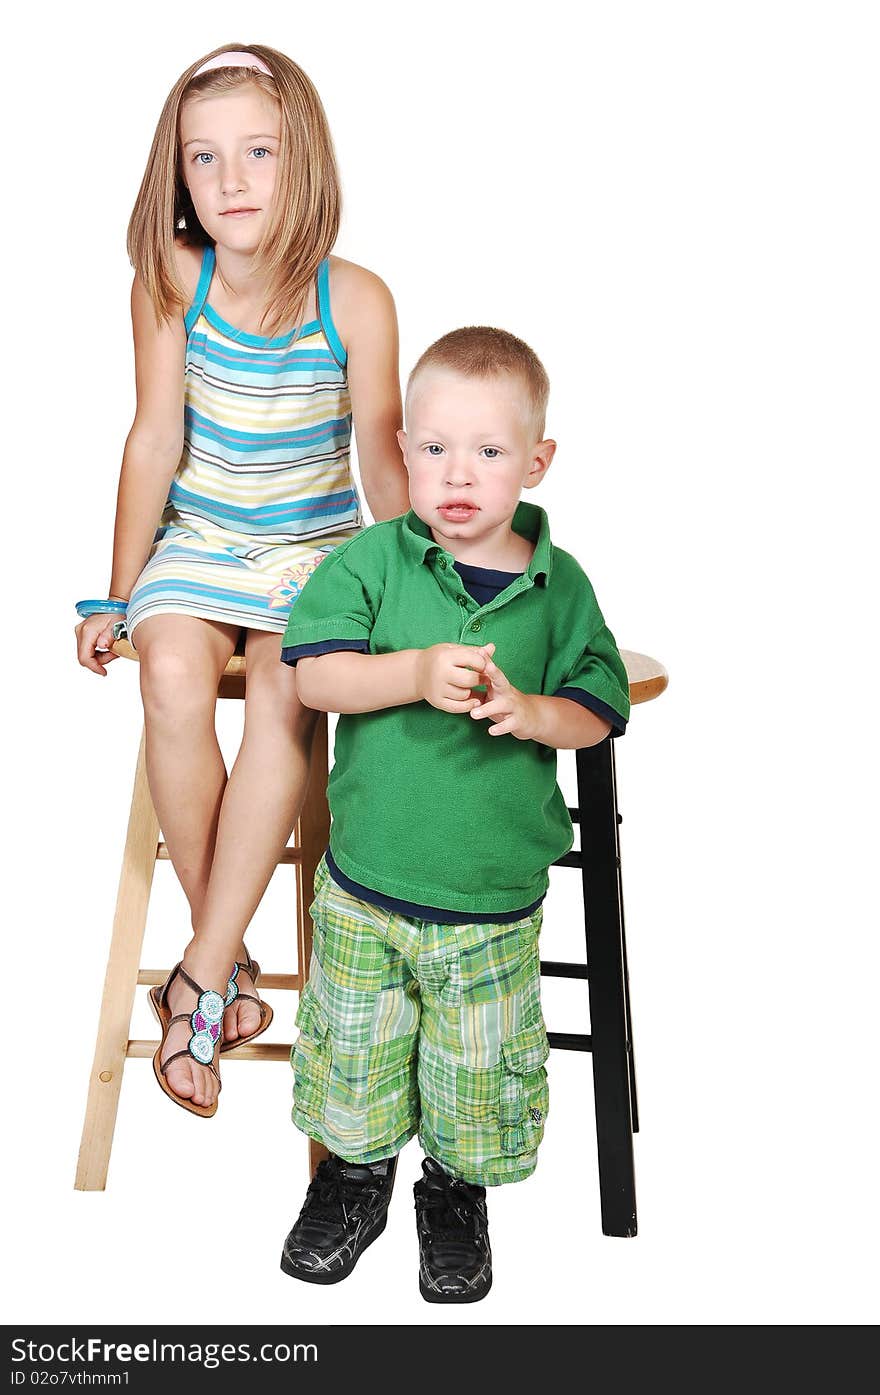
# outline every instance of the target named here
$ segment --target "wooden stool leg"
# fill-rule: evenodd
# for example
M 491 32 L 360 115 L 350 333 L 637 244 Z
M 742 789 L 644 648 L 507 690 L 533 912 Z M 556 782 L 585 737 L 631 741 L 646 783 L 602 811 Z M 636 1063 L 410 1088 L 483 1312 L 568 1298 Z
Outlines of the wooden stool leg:
M 101 1190 L 105 1188 L 130 1029 L 131 1017 L 159 837 L 159 826 L 148 788 L 145 760 L 145 739 L 142 735 L 138 756 L 135 780 L 101 1006 L 98 1033 L 74 1188 L 81 1190 Z
M 623 922 L 619 875 L 619 854 L 613 744 L 609 738 L 597 746 L 577 751 L 578 784 L 593 1067 L 603 1233 L 610 1235 L 635 1236 L 637 1227 L 632 1130 L 630 1065 L 627 1029 L 627 999 L 623 941 Z
M 312 949 L 313 927 L 310 910 L 314 894 L 315 871 L 329 841 L 330 818 L 326 795 L 328 776 L 328 727 L 326 714 L 320 713 L 316 724 L 311 751 L 308 781 L 304 804 L 295 831 L 295 844 L 302 852 L 296 866 L 297 887 L 298 965 L 303 987 L 308 979 Z M 316 1140 L 309 1138 L 309 1175 L 313 1176 L 318 1164 L 328 1156 L 328 1150 Z

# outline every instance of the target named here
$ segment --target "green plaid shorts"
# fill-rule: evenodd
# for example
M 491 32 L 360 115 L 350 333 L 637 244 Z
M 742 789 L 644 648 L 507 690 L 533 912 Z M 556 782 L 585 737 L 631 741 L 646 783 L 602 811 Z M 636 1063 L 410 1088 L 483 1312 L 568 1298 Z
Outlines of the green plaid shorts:
M 549 1046 L 540 1010 L 538 937 L 543 908 L 513 923 L 439 924 L 414 920 L 357 899 L 334 882 L 322 858 L 315 881 L 313 956 L 296 1019 L 300 1034 L 290 1055 L 294 1071 L 293 1120 L 298 1127 L 350 1162 L 370 1162 L 395 1154 L 417 1131 L 424 1150 L 462 1180 L 487 1186 L 524 1179 L 534 1171 L 548 1107 L 546 1061 Z

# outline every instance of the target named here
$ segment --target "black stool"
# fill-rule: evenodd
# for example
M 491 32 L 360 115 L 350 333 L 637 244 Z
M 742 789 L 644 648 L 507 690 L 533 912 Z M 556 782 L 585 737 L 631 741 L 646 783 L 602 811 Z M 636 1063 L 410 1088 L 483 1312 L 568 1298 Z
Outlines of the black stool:
M 632 1237 L 638 1234 L 632 1135 L 639 1130 L 623 906 L 614 749 L 614 739 L 607 739 L 596 746 L 576 751 L 578 807 L 568 810 L 573 821 L 579 825 L 581 848 L 562 857 L 554 866 L 581 868 L 584 906 L 587 964 L 541 961 L 541 975 L 588 980 L 591 1034 L 548 1032 L 550 1047 L 592 1052 L 601 1205 L 602 1229 L 606 1235 Z M 661 664 L 643 655 L 621 650 L 627 670 L 632 705 L 650 700 L 664 691 L 669 679 Z

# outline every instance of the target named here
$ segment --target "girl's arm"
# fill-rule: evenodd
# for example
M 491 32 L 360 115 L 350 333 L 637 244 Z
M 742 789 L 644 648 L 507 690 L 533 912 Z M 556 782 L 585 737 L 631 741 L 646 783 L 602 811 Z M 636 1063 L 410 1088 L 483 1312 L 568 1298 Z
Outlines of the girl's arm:
M 182 316 L 174 316 L 159 328 L 150 298 L 138 275 L 132 287 L 131 306 L 134 340 L 137 402 L 135 418 L 125 444 L 118 488 L 112 567 L 108 596 L 127 602 L 135 582 L 146 561 L 174 473 L 179 462 L 183 441 L 183 391 L 185 332 Z M 117 656 L 111 650 L 113 617 L 95 615 L 76 626 L 79 664 L 104 677 L 107 664 Z
M 126 441 L 118 489 L 110 595 L 127 600 L 148 555 L 182 450 L 185 335 L 183 316 L 177 315 L 158 326 L 152 304 L 140 277 L 136 275 L 132 289 L 131 306 L 134 341 L 137 402 L 135 417 Z
M 399 349 L 396 313 L 391 293 L 379 277 L 355 264 L 333 257 L 331 261 L 330 291 L 333 316 L 347 354 L 346 370 L 350 393 L 360 475 L 371 513 L 377 522 L 405 513 L 410 507 L 406 472 L 395 434 L 403 425 L 398 363 Z

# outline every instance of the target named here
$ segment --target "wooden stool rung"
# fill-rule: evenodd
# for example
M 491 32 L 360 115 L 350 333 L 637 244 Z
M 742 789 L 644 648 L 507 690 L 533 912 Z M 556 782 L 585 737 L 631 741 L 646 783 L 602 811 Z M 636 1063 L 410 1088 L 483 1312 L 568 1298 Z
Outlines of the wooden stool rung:
M 268 1043 L 258 1042 L 231 1049 L 223 1053 L 222 1060 L 231 1059 L 242 1059 L 268 1061 L 278 1061 L 289 1063 L 292 1047 L 292 1043 Z M 158 1040 L 133 1039 L 128 1041 L 126 1055 L 130 1058 L 153 1058 L 159 1044 Z
M 261 973 L 259 981 L 259 989 L 268 988 L 300 992 L 303 982 L 301 974 L 267 973 Z M 170 970 L 139 969 L 137 980 L 139 985 L 159 986 L 167 980 Z
M 276 865 L 297 865 L 301 863 L 303 858 L 303 849 L 293 846 L 288 846 L 281 855 Z M 155 860 L 168 861 L 170 857 L 165 842 L 158 842 Z

